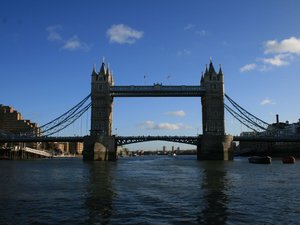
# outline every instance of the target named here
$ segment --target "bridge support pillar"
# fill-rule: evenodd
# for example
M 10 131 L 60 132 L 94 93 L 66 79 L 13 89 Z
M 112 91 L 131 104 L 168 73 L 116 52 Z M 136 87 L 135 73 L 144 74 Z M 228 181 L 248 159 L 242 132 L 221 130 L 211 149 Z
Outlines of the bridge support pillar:
M 90 136 L 86 136 L 84 139 L 84 143 L 83 160 L 88 161 L 115 161 L 117 158 L 117 154 L 116 152 L 117 146 L 115 142 L 115 136 L 98 137 Z
M 201 141 L 202 142 L 197 145 L 197 159 L 200 160 L 233 160 L 233 136 L 229 135 L 203 135 Z

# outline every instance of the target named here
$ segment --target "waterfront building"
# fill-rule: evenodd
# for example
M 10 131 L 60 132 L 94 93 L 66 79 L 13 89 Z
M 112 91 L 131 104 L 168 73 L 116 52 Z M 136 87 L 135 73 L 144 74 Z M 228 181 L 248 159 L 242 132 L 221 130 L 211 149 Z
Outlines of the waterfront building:
M 289 153 L 293 154 L 297 153 L 300 148 L 300 142 L 250 142 L 244 141 L 239 143 L 239 148 L 241 152 L 261 153 L 270 154 L 281 154 L 285 153 L 285 154 Z M 300 136 L 300 119 L 294 123 L 289 123 L 289 121 L 283 122 L 278 121 L 280 116 L 276 115 L 276 122 L 271 124 L 267 128 L 267 130 L 259 133 L 257 132 L 243 132 L 239 135 L 244 136 L 263 136 L 274 135 L 283 137 L 292 136 Z
M 20 112 L 16 111 L 13 107 L 0 104 L 0 131 L 2 135 L 22 135 L 39 136 L 40 134 L 40 128 L 37 123 L 34 123 L 29 120 L 23 118 L 23 117 Z M 39 143 L 26 143 L 26 145 L 23 143 L 19 143 L 19 146 L 26 147 L 24 146 L 35 148 L 37 148 L 38 144 Z
M 16 135 L 22 135 L 30 133 L 30 134 L 39 136 L 40 132 L 40 129 L 37 123 L 33 123 L 29 120 L 24 119 L 20 112 L 16 111 L 13 107 L 8 106 L 0 105 L 0 130 L 5 130 L 3 131 L 9 132 Z
M 76 154 L 81 155 L 83 150 L 83 143 L 81 142 L 69 142 L 69 153 L 72 154 Z

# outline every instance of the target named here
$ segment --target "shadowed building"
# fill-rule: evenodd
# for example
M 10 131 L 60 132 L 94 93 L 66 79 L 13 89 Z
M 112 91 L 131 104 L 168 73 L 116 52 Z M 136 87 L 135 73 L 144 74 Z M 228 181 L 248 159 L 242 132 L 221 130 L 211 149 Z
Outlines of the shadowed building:
M 24 120 L 20 112 L 17 111 L 13 108 L 9 106 L 0 105 L 0 130 L 7 132 L 7 134 L 10 133 L 10 135 L 22 135 L 39 136 L 40 132 L 40 129 L 37 123 L 33 123 L 29 120 Z M 38 145 L 35 143 L 27 143 L 26 146 L 35 148 Z
M 27 134 L 29 132 L 34 135 L 39 134 L 40 130 L 40 129 L 36 123 L 33 123 L 29 120 L 25 120 L 20 113 L 9 106 L 0 105 L 0 130 L 2 130 L 10 132 L 17 135 Z

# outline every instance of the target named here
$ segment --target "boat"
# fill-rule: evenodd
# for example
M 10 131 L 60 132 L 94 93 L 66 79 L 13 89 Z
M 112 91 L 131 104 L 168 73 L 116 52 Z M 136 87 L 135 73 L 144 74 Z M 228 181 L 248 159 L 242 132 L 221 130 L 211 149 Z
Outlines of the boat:
M 292 164 L 296 162 L 294 161 L 296 161 L 294 156 L 286 156 L 282 158 L 282 163 L 288 164 Z
M 262 164 L 270 164 L 272 160 L 273 159 L 269 156 L 253 156 L 248 158 L 249 163 Z

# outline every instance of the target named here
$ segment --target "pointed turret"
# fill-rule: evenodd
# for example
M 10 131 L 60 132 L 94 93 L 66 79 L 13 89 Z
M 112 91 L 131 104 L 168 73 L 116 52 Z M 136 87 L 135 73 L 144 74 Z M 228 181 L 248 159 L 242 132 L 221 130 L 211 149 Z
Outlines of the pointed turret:
M 109 63 L 107 67 L 106 74 L 107 76 L 111 76 L 110 67 Z
M 200 84 L 203 84 L 204 82 L 204 76 L 203 72 L 202 72 Z
M 223 73 L 221 67 L 221 63 L 219 66 L 219 70 L 218 75 L 223 75 Z
M 94 63 L 93 71 L 92 72 L 92 76 L 94 76 L 98 75 L 96 71 L 96 65 Z
M 204 75 L 205 74 L 209 73 L 208 72 L 208 68 L 206 63 L 206 67 Z
M 106 71 L 105 64 L 103 61 L 100 69 L 99 74 L 100 75 L 105 76 L 106 75 Z
M 106 72 L 107 79 L 110 83 L 111 82 L 111 78 L 112 78 L 110 69 L 110 65 L 108 64 Z
M 216 74 L 215 70 L 213 66 L 212 60 L 210 60 L 209 69 L 209 74 Z

